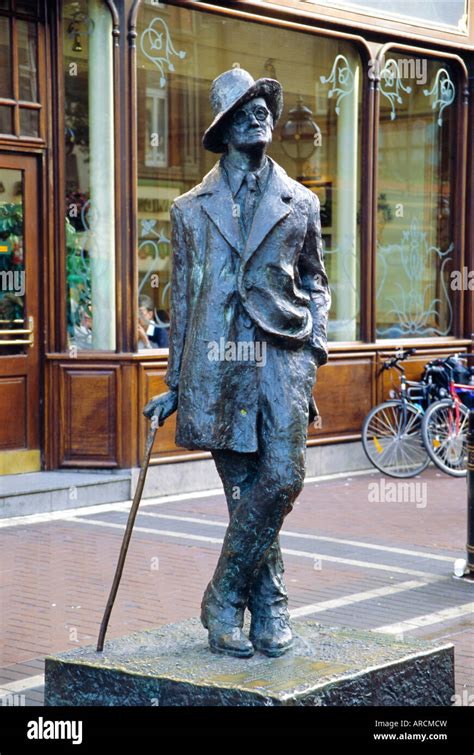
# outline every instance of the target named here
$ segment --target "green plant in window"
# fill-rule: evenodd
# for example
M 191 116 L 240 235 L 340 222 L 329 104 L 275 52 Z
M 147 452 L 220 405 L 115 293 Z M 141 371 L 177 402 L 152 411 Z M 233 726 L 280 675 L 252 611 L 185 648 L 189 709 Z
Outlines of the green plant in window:
M 4 203 L 0 205 L 0 233 L 3 238 L 5 234 L 21 235 L 23 230 L 23 208 L 21 203 Z
M 83 234 L 77 231 L 67 216 L 66 218 L 66 246 L 67 258 L 66 262 L 67 300 L 67 325 L 69 334 L 74 337 L 74 327 L 81 325 L 81 314 L 90 309 L 91 293 L 91 281 L 90 260 L 83 247 L 82 238 Z
M 14 320 L 23 320 L 24 307 L 23 299 L 10 292 L 0 294 L 0 320 L 12 322 L 3 324 L 8 328 L 14 328 L 15 326 Z
M 12 203 L 5 203 L 0 206 L 0 244 L 6 244 L 9 248 L 9 252 L 0 254 L 0 270 L 14 270 L 23 269 L 22 241 L 23 235 L 23 208 L 22 204 Z
M 0 246 L 8 247 L 8 251 L 0 253 L 0 271 L 23 271 L 23 207 L 21 203 L 5 203 L 0 205 Z M 15 327 L 14 321 L 24 319 L 24 301 L 22 296 L 10 291 L 0 291 L 0 319 L 6 321 L 12 321 L 8 327 Z

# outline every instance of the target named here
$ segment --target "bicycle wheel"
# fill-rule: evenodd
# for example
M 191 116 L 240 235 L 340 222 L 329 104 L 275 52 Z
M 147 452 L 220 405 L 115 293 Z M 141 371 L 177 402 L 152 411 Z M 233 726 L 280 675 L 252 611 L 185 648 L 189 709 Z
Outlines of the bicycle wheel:
M 394 477 L 412 477 L 424 470 L 429 465 L 430 459 L 423 444 L 421 429 L 422 411 L 409 403 L 404 403 L 398 400 L 391 400 L 374 407 L 367 416 L 364 422 L 362 430 L 362 442 L 366 455 L 374 466 L 387 475 Z
M 457 415 L 453 400 L 448 398 L 433 403 L 425 413 L 422 425 L 422 435 L 424 444 L 431 458 L 441 470 L 453 476 L 461 477 L 467 475 L 467 451 L 468 411 L 464 404 L 459 404 L 459 415 Z

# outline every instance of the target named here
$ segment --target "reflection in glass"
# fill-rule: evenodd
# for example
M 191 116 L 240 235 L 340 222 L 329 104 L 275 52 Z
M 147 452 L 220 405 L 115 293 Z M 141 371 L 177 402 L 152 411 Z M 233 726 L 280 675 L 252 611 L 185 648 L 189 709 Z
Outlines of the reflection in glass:
M 220 158 L 201 147 L 202 135 L 213 118 L 209 102 L 209 91 L 212 79 L 237 64 L 250 72 L 255 79 L 266 76 L 278 79 L 283 86 L 285 105 L 268 153 L 288 174 L 316 193 L 320 199 L 323 241 L 326 249 L 325 261 L 332 290 L 329 336 L 331 340 L 354 340 L 359 338 L 360 162 L 361 77 L 359 56 L 351 45 L 345 42 L 170 6 L 163 8 L 141 3 L 137 28 L 138 226 L 139 292 L 152 298 L 156 323 L 165 330 L 168 326 L 170 287 L 170 227 L 169 210 L 174 198 L 195 186 Z M 295 120 L 302 119 L 302 112 L 306 116 L 298 135 L 301 144 L 297 145 Z
M 346 55 L 340 54 L 336 55 L 330 73 L 326 76 L 320 76 L 321 84 L 328 87 L 327 96 L 333 102 L 334 112 L 337 117 L 337 127 L 333 128 L 336 146 L 332 158 L 337 179 L 333 212 L 334 242 L 326 249 L 327 271 L 335 297 L 331 309 L 328 335 L 333 340 L 353 341 L 358 337 L 356 317 L 359 311 L 359 258 L 357 250 L 358 228 L 359 126 L 358 112 L 360 101 L 360 70 L 357 57 L 349 48 Z
M 20 108 L 20 132 L 22 136 L 39 137 L 39 110 L 23 108 Z
M 387 61 L 384 68 L 389 70 L 388 75 L 382 70 L 381 85 L 378 170 L 377 257 L 377 337 L 394 338 L 443 336 L 452 334 L 453 308 L 449 277 L 454 253 L 452 193 L 452 146 L 454 142 L 454 113 L 455 87 L 450 70 L 434 60 L 420 59 L 420 65 L 408 67 L 403 59 L 396 57 Z
M 7 98 L 12 98 L 11 52 L 10 19 L 0 16 L 0 97 Z
M 23 352 L 27 345 L 11 343 L 18 340 L 27 340 L 25 335 L 17 332 L 25 328 L 25 273 L 24 250 L 22 172 L 19 170 L 0 168 L 0 355 L 9 355 Z
M 69 344 L 80 349 L 115 350 L 115 244 L 114 171 L 113 74 L 112 65 L 112 20 L 106 3 L 99 0 L 77 0 L 62 4 L 64 34 L 63 43 L 64 52 L 66 189 L 67 320 Z
M 19 90 L 19 99 L 26 101 L 37 102 L 37 27 L 35 23 L 18 19 L 16 23 L 17 33 L 18 68 Z
M 8 106 L 0 106 L 0 133 L 7 134 L 13 134 L 13 108 Z
M 453 27 L 467 34 L 467 0 L 461 0 L 423 0 L 419 0 L 415 3 L 410 0 L 399 0 L 395 3 L 388 3 L 384 0 L 330 0 L 326 4 L 330 6 L 342 7 L 347 6 L 353 11 L 370 12 L 372 16 L 374 10 L 381 18 L 393 16 L 407 20 L 411 19 L 431 25 L 439 25 Z M 310 0 L 311 3 L 317 0 Z

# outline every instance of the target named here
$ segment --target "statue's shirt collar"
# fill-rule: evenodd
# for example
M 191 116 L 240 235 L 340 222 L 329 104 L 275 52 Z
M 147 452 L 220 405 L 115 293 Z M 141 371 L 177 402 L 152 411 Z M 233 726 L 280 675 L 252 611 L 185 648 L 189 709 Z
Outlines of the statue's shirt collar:
M 239 191 L 244 181 L 246 176 L 250 171 L 246 171 L 241 169 L 230 163 L 227 157 L 223 156 L 221 159 L 221 163 L 233 197 L 235 198 Z M 265 156 L 265 163 L 259 170 L 251 172 L 255 175 L 259 191 L 263 193 L 271 168 L 271 164 L 269 159 Z

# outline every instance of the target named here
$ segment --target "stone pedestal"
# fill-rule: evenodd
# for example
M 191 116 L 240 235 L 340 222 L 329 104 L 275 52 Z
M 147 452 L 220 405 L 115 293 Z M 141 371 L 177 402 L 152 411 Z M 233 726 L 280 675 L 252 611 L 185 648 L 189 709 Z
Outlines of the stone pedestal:
M 81 647 L 46 659 L 45 705 L 138 706 L 285 706 L 289 705 L 314 706 L 352 705 L 357 706 L 403 705 L 450 706 L 454 688 L 454 647 L 450 644 L 436 644 L 412 640 L 404 642 L 394 640 L 392 636 L 346 628 L 329 628 L 310 620 L 296 620 L 292 622 L 295 638 L 294 648 L 279 658 L 270 659 L 259 653 L 248 659 L 239 659 L 211 653 L 207 643 L 207 634 L 197 618 L 107 641 L 102 654 L 92 646 Z

